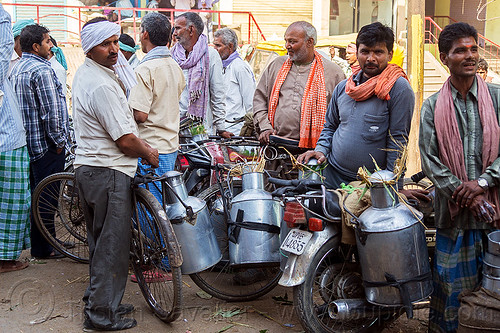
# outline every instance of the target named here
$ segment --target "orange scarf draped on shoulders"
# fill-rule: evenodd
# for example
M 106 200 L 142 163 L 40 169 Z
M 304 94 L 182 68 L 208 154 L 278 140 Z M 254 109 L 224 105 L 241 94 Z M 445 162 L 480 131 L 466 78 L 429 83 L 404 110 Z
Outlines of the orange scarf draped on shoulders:
M 372 77 L 365 82 L 356 86 L 354 81 L 354 77 L 359 71 L 350 76 L 346 84 L 345 93 L 358 102 L 366 100 L 375 94 L 380 100 L 390 100 L 390 96 L 389 93 L 392 88 L 399 77 L 403 77 L 408 80 L 406 75 L 402 68 L 395 64 L 388 64 L 387 66 L 379 75 Z
M 314 148 L 318 140 L 324 125 L 327 106 L 327 95 L 325 81 L 323 62 L 319 53 L 315 50 L 315 57 L 312 63 L 304 91 L 301 106 L 300 133 L 299 147 L 304 148 Z M 281 67 L 278 73 L 271 92 L 268 109 L 268 117 L 274 129 L 274 122 L 275 114 L 279 100 L 279 92 L 292 66 L 293 62 L 288 58 Z

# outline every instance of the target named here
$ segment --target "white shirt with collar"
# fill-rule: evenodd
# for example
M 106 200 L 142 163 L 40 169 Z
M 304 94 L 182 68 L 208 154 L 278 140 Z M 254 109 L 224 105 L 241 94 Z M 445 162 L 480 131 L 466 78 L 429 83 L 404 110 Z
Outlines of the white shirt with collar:
M 222 70 L 226 86 L 226 130 L 235 134 L 235 135 L 239 135 L 244 122 L 234 123 L 229 122 L 245 116 L 245 114 L 252 111 L 253 102 L 253 98 L 256 86 L 253 72 L 249 65 L 239 57 L 230 63 L 228 67 Z
M 96 167 L 104 167 L 120 171 L 131 177 L 135 175 L 138 159 L 125 155 L 119 148 L 115 141 L 124 135 L 129 134 L 139 135 L 132 111 L 129 107 L 125 93 L 125 88 L 113 70 L 103 66 L 86 57 L 85 62 L 77 71 L 74 78 L 72 91 L 73 113 L 77 146 L 74 164 L 75 168 L 84 165 Z

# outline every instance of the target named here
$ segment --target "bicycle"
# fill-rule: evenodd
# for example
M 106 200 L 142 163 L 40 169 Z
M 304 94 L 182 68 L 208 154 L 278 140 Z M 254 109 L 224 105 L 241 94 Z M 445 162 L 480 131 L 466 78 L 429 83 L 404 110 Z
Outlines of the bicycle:
M 182 298 L 181 291 L 182 283 L 181 270 L 182 258 L 179 246 L 171 225 L 161 205 L 148 190 L 138 186 L 156 181 L 163 181 L 162 177 L 140 177 L 134 178 L 132 196 L 133 209 L 131 223 L 132 232 L 130 252 L 130 258 L 137 282 L 146 301 L 154 313 L 164 322 L 170 322 L 180 317 Z M 89 263 L 89 252 L 87 240 L 86 225 L 81 207 L 74 173 L 58 173 L 45 178 L 35 189 L 33 197 L 33 214 L 36 225 L 50 244 L 56 249 L 68 257 L 83 263 Z M 66 247 L 67 243 L 73 243 L 74 247 Z M 169 259 L 167 265 L 164 259 Z

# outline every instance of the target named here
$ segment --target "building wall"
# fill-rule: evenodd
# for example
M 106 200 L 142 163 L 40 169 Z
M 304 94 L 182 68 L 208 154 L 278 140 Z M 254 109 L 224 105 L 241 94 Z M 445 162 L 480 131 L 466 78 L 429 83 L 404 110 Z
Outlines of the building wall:
M 52 32 L 50 33 L 57 41 L 67 40 L 67 33 L 64 31 L 67 30 L 67 24 L 66 9 L 62 8 L 48 7 L 40 7 L 39 15 L 41 18 L 39 23 L 47 27 Z M 12 20 L 14 22 L 24 19 L 37 19 L 37 11 L 36 7 L 28 6 L 15 6 L 13 11 Z M 11 3 L 24 4 L 55 5 L 65 5 L 67 0 L 39 0 L 35 1 L 25 0 L 15 0 Z
M 252 13 L 268 41 L 273 38 L 282 39 L 287 28 L 290 23 L 301 20 L 312 22 L 313 4 L 313 0 L 303 0 L 299 1 L 281 0 L 266 1 L 260 0 L 233 0 L 233 10 L 242 11 L 248 11 Z M 242 26 L 242 31 L 247 31 L 248 23 L 248 15 L 240 14 L 233 14 L 233 23 L 239 22 Z
M 484 36 L 487 38 L 500 45 L 500 2 L 496 1 L 488 4 L 486 14 L 485 31 Z M 484 12 L 480 14 L 480 17 L 484 17 Z
M 483 21 L 477 21 L 477 6 L 480 0 L 467 1 L 459 0 L 451 0 L 450 12 L 449 16 L 457 21 L 461 22 L 465 22 L 475 27 L 480 34 L 484 34 L 485 29 L 485 25 Z
M 435 2 L 435 8 L 434 15 L 437 16 L 450 16 L 450 0 L 439 0 Z

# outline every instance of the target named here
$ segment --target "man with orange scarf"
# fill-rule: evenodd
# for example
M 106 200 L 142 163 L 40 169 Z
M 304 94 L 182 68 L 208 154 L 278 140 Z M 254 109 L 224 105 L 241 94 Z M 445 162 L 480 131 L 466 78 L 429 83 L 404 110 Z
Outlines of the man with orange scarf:
M 378 22 L 361 27 L 356 40 L 357 54 L 360 70 L 356 72 L 348 79 L 341 82 L 335 89 L 326 114 L 326 122 L 314 151 L 309 151 L 299 156 L 299 161 L 306 162 L 311 158 L 316 158 L 320 164 L 328 160 L 328 165 L 323 171 L 326 186 L 330 188 L 339 188 L 341 183 L 347 183 L 356 180 L 359 167 L 365 166 L 371 171 L 375 170 L 374 160 L 381 169 L 393 170 L 395 161 L 399 156 L 400 145 L 406 145 L 408 137 L 414 105 L 414 95 L 404 71 L 397 65 L 388 63 L 393 57 L 394 31 Z
M 298 141 L 300 147 L 311 148 L 315 146 L 324 123 L 327 104 L 336 85 L 345 77 L 341 68 L 317 53 L 314 48 L 317 40 L 316 29 L 309 22 L 299 21 L 291 24 L 285 32 L 285 39 L 288 55 L 279 57 L 269 64 L 263 72 L 258 83 L 253 100 L 254 121 L 261 143 L 267 143 L 271 134 Z
M 468 24 L 460 22 L 446 26 L 440 34 L 438 43 L 441 62 L 449 68 L 450 76 L 439 92 L 429 97 L 423 104 L 421 113 L 420 146 L 422 169 L 435 186 L 435 222 L 437 227 L 435 257 L 433 263 L 434 291 L 431 298 L 431 308 L 429 312 L 429 332 L 455 332 L 459 326 L 458 314 L 460 305 L 458 295 L 464 291 L 471 291 L 479 286 L 487 233 L 500 225 L 499 196 L 500 172 L 499 144 L 500 140 L 500 86 L 487 83 L 476 73 L 479 60 L 478 35 L 476 29 Z

